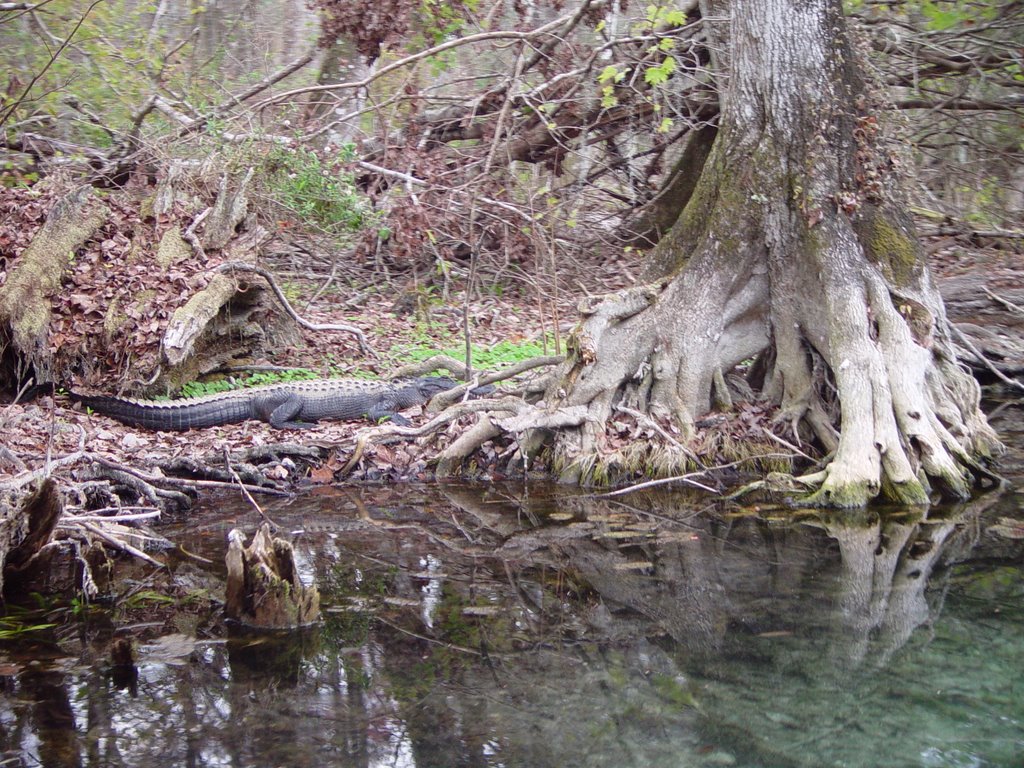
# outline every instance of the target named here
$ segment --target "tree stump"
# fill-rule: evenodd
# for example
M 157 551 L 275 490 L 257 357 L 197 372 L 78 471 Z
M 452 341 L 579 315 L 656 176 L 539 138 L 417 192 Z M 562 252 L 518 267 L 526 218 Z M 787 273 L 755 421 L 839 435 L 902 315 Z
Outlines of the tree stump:
M 228 571 L 225 610 L 227 617 L 247 626 L 264 629 L 288 629 L 306 626 L 316 622 L 319 617 L 319 593 L 315 586 L 306 587 L 301 583 L 295 566 L 293 549 L 290 543 L 271 536 L 269 526 L 264 523 L 247 548 L 244 543 L 244 534 L 236 528 L 229 533 L 229 544 L 226 561 Z
M 0 593 L 2 593 L 6 576 L 21 574 L 30 566 L 37 553 L 49 542 L 63 507 L 56 484 L 52 479 L 46 478 L 37 489 L 26 496 L 17 507 L 9 498 L 0 497 Z

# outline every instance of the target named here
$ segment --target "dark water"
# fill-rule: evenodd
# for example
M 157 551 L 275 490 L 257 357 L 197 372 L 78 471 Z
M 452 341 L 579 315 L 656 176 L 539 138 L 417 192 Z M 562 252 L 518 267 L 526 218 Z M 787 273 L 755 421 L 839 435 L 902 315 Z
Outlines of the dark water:
M 121 679 L 105 668 L 109 639 L 84 619 L 15 643 L 0 644 L 0 766 L 325 766 L 466 767 L 911 766 L 1024 766 L 1024 542 L 1002 536 L 999 518 L 1024 517 L 1019 489 L 955 508 L 846 514 L 736 510 L 708 505 L 703 498 L 670 492 L 598 500 L 563 490 L 517 487 L 392 487 L 332 490 L 266 509 L 296 546 L 305 576 L 320 583 L 326 611 L 322 626 L 297 638 L 222 638 L 199 612 L 182 611 L 171 626 L 121 628 L 148 641 L 139 650 L 138 679 Z M 164 532 L 196 553 L 220 560 L 229 528 L 255 529 L 259 518 L 240 502 L 221 499 Z M 1004 469 L 1021 482 L 1022 410 L 1008 405 L 994 419 L 1014 449 Z M 176 583 L 200 594 L 219 589 L 219 571 L 182 561 L 175 566 Z M 142 570 L 136 595 L 148 585 Z

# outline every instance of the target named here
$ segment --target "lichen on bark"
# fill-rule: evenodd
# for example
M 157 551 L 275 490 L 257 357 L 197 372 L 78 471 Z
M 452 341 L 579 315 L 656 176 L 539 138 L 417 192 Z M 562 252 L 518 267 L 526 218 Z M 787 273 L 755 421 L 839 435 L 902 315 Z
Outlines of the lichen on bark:
M 5 284 L 0 289 L 0 338 L 7 336 L 23 360 L 45 381 L 49 375 L 50 359 L 46 339 L 51 317 L 51 299 L 60 288 L 65 272 L 71 264 L 77 251 L 106 220 L 110 213 L 108 208 L 95 198 L 90 188 L 83 186 L 61 198 L 52 208 L 42 226 L 26 249 L 17 258 Z

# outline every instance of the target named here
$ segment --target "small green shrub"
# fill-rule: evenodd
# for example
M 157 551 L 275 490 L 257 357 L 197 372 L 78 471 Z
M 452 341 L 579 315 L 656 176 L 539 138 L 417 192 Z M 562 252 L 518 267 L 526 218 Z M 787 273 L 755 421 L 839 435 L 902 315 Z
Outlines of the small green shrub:
M 549 337 L 546 351 L 542 341 L 503 341 L 491 346 L 472 345 L 472 359 L 474 368 L 491 370 L 506 367 L 522 361 L 547 354 L 552 354 L 553 346 L 553 339 Z M 435 346 L 418 344 L 396 350 L 402 357 L 415 361 L 422 361 L 438 354 L 443 354 L 461 361 L 465 355 L 465 345 L 454 346 L 438 350 Z
M 225 379 L 207 382 L 191 382 L 182 386 L 182 396 L 189 398 L 204 396 L 232 390 L 293 381 L 301 381 L 319 378 L 317 373 L 308 369 L 292 369 L 287 371 L 273 372 L 255 372 L 240 380 Z
M 341 165 L 354 157 L 354 146 L 346 145 L 334 159 L 322 159 L 315 151 L 299 148 L 275 147 L 265 157 L 267 194 L 303 225 L 316 227 L 332 237 L 357 232 L 368 226 L 376 226 L 376 218 L 366 197 L 359 193 L 355 186 L 352 174 L 341 169 Z

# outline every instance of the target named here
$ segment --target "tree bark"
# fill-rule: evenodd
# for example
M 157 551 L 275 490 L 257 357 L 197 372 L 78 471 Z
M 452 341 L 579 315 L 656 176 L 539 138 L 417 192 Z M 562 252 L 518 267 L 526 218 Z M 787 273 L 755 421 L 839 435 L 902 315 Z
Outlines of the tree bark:
M 860 506 L 879 495 L 902 503 L 927 504 L 934 486 L 947 497 L 966 498 L 974 481 L 993 477 L 977 462 L 1002 448 L 979 409 L 979 386 L 956 363 L 944 310 L 900 194 L 894 157 L 882 139 L 878 119 L 848 38 L 839 0 L 734 0 L 704 12 L 704 18 L 730 19 L 713 30 L 724 42 L 722 110 L 719 131 L 697 184 L 675 224 L 650 255 L 647 276 L 655 282 L 590 303 L 571 341 L 571 354 L 547 397 L 549 403 L 590 408 L 587 425 L 557 434 L 553 462 L 567 480 L 592 480 L 601 462 L 605 425 L 623 396 L 674 422 L 686 437 L 693 434 L 696 419 L 711 409 L 726 371 L 757 355 L 763 363 L 762 394 L 778 406 L 777 418 L 798 430 L 803 425 L 833 457 L 823 471 L 799 479 L 811 493 L 804 502 L 829 506 Z

